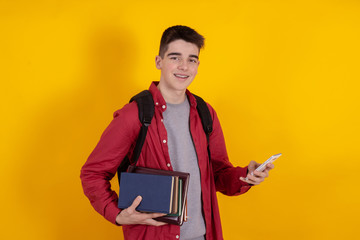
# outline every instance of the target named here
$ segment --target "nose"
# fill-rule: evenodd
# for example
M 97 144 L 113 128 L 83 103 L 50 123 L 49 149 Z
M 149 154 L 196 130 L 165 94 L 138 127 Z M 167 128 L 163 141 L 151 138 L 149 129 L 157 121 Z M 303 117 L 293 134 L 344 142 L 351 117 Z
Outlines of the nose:
M 188 68 L 188 64 L 186 60 L 183 60 L 179 62 L 178 69 L 181 70 L 186 71 Z

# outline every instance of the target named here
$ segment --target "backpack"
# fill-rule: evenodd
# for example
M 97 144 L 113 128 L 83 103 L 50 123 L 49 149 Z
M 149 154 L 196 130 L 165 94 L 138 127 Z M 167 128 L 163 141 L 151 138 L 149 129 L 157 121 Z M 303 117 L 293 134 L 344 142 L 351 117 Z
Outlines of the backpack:
M 152 96 L 149 90 L 145 90 L 131 98 L 129 102 L 136 101 L 138 106 L 139 119 L 142 125 L 140 131 L 135 147 L 133 152 L 132 161 L 126 156 L 121 163 L 117 170 L 118 174 L 119 181 L 120 183 L 120 172 L 126 172 L 128 168 L 131 164 L 136 165 L 142 149 L 147 133 L 148 127 L 151 123 L 154 113 L 154 104 Z M 201 119 L 202 125 L 207 138 L 207 142 L 209 142 L 209 137 L 212 132 L 213 128 L 213 123 L 210 112 L 205 102 L 202 98 L 198 96 L 193 94 L 196 99 L 197 103 L 197 110 Z M 210 155 L 209 144 L 207 148 L 208 149 L 209 161 L 210 159 Z

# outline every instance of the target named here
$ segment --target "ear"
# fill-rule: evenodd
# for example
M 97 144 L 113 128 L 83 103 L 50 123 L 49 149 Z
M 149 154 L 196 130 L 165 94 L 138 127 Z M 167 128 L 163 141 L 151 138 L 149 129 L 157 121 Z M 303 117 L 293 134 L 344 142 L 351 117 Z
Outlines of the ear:
M 155 62 L 156 66 L 157 69 L 161 69 L 162 67 L 162 59 L 158 54 L 155 58 Z

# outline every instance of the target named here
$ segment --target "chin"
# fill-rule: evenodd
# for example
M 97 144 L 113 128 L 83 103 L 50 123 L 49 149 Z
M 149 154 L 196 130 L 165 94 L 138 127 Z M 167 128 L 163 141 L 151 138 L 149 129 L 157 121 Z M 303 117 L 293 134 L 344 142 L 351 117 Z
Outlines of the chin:
M 186 90 L 191 83 L 193 81 L 187 80 L 185 81 L 177 81 L 175 85 L 174 83 L 174 87 L 178 90 Z

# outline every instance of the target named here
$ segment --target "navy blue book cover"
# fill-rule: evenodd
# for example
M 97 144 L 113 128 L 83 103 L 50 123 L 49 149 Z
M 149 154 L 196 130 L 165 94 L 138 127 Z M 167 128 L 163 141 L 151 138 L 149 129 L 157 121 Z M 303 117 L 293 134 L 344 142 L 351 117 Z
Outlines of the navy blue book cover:
M 152 212 L 165 213 L 169 213 L 171 209 L 171 201 L 172 197 L 173 185 L 173 176 L 157 175 L 148 174 L 132 173 L 122 172 L 121 177 L 119 195 L 118 207 L 122 209 L 129 207 L 137 196 L 142 196 L 142 200 L 140 204 L 136 209 L 137 211 Z

